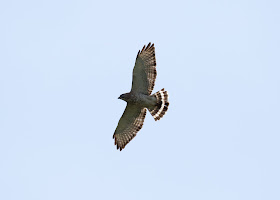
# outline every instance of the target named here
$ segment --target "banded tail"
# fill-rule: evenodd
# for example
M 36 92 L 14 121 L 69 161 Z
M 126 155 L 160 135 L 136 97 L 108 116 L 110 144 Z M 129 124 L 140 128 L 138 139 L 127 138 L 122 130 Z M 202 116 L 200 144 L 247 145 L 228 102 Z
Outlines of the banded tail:
M 152 95 L 152 96 L 156 97 L 157 101 L 157 103 L 154 108 L 150 109 L 149 110 L 149 111 L 155 120 L 156 121 L 162 118 L 168 109 L 169 104 L 168 99 L 168 95 L 167 91 L 164 90 L 164 87 L 163 89 L 159 91 Z

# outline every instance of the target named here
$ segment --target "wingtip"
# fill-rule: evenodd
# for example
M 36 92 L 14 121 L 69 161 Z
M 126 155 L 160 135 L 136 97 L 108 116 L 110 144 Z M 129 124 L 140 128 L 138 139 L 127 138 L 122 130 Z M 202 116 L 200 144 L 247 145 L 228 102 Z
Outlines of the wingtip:
M 124 147 L 120 146 L 119 145 L 117 142 L 116 137 L 115 140 L 116 149 L 122 151 L 123 150 L 125 146 Z
M 154 43 L 149 42 L 147 46 L 145 44 L 142 49 L 143 50 L 139 50 L 137 54 L 137 58 L 143 51 L 145 51 L 149 49 L 154 48 Z
M 146 46 L 144 45 L 141 51 L 142 52 L 145 50 Z

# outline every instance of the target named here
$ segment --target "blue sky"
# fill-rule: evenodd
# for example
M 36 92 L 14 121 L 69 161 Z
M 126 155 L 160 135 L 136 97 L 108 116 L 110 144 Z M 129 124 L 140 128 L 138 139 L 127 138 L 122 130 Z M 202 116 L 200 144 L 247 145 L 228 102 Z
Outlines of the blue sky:
M 6 200 L 117 199 L 137 199 L 246 200 L 280 199 L 280 163 L 279 159 L 280 123 L 280 59 L 279 1 L 205 1 L 51 1 L 14 1 L 0 1 L 0 125 L 0 199 Z M 162 120 L 155 122 L 148 113 L 143 128 L 121 153 L 116 150 L 112 136 L 127 103 L 117 99 L 119 95 L 130 90 L 134 63 L 138 50 L 149 42 L 155 43 L 158 74 L 154 92 L 164 88 L 169 92 L 170 108 Z

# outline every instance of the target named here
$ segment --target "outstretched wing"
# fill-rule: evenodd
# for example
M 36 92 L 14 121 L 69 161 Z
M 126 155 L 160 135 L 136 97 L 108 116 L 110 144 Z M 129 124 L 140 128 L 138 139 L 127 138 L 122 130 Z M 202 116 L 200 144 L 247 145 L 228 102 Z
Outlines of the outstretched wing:
M 117 149 L 120 149 L 120 151 L 135 137 L 138 131 L 142 128 L 146 114 L 146 108 L 140 107 L 133 104 L 128 103 L 124 112 L 122 116 L 119 121 L 118 125 L 113 136 L 115 140 L 115 145 L 117 145 Z
M 143 93 L 144 94 L 150 95 L 154 87 L 156 76 L 157 75 L 156 68 L 156 64 L 155 51 L 154 44 L 149 43 L 146 48 L 145 45 L 140 52 L 140 49 L 137 55 L 135 65 L 133 71 L 133 76 L 132 87 L 131 92 Z

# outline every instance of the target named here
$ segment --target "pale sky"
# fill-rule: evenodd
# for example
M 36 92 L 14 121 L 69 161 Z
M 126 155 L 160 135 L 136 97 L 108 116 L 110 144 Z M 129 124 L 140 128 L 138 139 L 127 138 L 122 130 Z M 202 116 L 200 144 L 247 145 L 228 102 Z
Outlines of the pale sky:
M 90 200 L 94 199 L 137 200 L 174 199 L 182 200 L 280 200 L 280 195 L 280 122 L 280 11 L 280 1 L 262 0 L 209 1 L 203 0 L 181 1 L 55 1 L 25 1 L 14 0 L 0 2 L 0 182 L 0 199 L 7 200 Z M 150 42 L 155 44 L 158 77 L 155 84 L 154 93 L 163 88 L 169 92 L 170 109 L 160 121 L 155 122 L 148 112 L 142 129 L 122 152 L 117 151 L 112 136 L 126 105 L 124 101 L 118 100 L 119 95 L 130 91 L 133 67 L 138 50 Z

